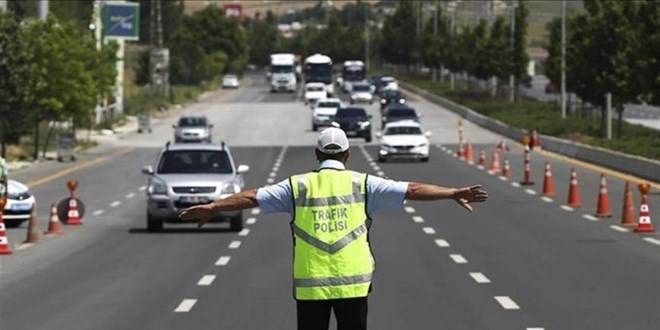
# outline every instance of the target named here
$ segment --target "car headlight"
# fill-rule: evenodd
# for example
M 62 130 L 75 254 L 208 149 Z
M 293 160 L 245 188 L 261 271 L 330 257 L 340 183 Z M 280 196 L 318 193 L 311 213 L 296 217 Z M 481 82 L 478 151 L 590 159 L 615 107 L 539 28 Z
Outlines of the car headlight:
M 406 102 L 406 100 L 404 99 L 400 99 L 399 102 L 401 104 L 405 104 Z
M 232 182 L 228 182 L 223 184 L 221 190 L 221 194 L 234 194 L 240 192 L 240 187 Z
M 385 99 L 381 99 L 380 102 L 382 104 L 386 104 L 387 101 Z
M 167 186 L 165 182 L 161 180 L 156 178 L 152 178 L 147 189 L 147 192 L 152 195 L 167 195 Z

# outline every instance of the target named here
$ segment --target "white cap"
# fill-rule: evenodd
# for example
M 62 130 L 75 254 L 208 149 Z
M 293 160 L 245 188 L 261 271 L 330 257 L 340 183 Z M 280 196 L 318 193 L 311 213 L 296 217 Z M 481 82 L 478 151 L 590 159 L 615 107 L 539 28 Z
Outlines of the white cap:
M 317 149 L 323 153 L 328 154 L 336 154 L 345 151 L 349 149 L 349 144 L 348 140 L 344 131 L 338 128 L 334 127 L 323 129 L 318 136 L 317 145 Z

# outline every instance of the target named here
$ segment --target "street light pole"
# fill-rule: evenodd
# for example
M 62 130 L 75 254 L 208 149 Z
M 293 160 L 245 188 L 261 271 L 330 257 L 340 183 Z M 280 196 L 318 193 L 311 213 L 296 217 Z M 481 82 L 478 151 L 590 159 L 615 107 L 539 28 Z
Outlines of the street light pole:
M 561 71 L 561 92 L 560 96 L 561 112 L 561 116 L 563 119 L 566 118 L 566 60 L 566 53 L 566 1 L 562 0 L 561 7 Z
M 515 35 L 515 20 L 516 20 L 515 16 L 516 4 L 515 0 L 511 0 L 511 6 L 510 4 L 511 12 L 511 33 L 510 37 L 511 61 L 511 69 L 509 82 L 510 92 L 510 102 L 515 102 L 515 80 L 514 71 L 515 67 L 514 56 L 513 56 L 515 51 L 514 49 L 515 41 L 514 43 Z

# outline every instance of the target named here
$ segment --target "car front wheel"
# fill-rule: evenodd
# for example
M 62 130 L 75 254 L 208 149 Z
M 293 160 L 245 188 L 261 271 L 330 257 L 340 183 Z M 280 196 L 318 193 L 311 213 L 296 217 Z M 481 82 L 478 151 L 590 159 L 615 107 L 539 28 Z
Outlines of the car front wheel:
M 158 232 L 162 231 L 163 227 L 163 222 L 160 220 L 152 216 L 151 214 L 147 213 L 147 230 L 150 232 Z
M 243 216 L 242 211 L 238 216 L 230 218 L 230 230 L 236 232 L 238 232 L 242 230 L 243 228 Z

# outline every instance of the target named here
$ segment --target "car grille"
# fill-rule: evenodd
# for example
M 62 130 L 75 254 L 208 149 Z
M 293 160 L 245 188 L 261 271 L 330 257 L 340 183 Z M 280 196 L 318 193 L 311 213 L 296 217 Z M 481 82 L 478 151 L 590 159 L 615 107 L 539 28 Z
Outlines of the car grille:
M 31 197 L 31 195 L 27 192 L 21 192 L 23 193 L 13 194 L 9 194 L 8 198 L 19 201 L 27 199 Z
M 207 193 L 213 193 L 216 191 L 216 187 L 191 187 L 183 186 L 181 187 L 173 187 L 173 191 L 176 193 L 183 194 L 188 194 Z
M 392 146 L 398 150 L 409 150 L 415 147 L 412 145 L 401 145 L 399 146 Z

